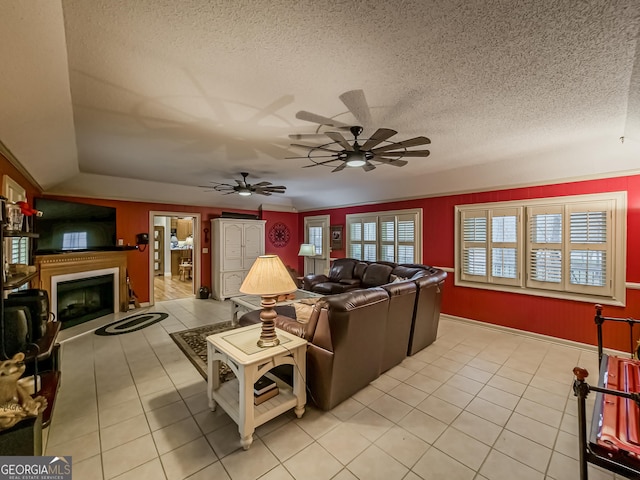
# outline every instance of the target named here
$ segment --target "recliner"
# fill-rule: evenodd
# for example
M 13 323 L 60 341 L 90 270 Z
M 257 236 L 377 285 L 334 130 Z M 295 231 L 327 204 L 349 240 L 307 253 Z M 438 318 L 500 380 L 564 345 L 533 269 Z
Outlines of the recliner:
M 353 277 L 354 269 L 359 260 L 348 258 L 341 258 L 334 261 L 331 266 L 328 276 L 321 274 L 312 274 L 308 275 L 303 278 L 303 285 L 305 290 L 328 295 L 343 293 L 360 287 L 360 280 Z

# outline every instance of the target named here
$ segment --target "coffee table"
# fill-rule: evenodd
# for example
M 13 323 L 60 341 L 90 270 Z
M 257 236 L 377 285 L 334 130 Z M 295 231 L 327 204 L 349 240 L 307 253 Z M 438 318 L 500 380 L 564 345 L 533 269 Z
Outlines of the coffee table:
M 278 329 L 277 334 L 280 344 L 273 347 L 262 348 L 257 346 L 257 341 L 260 335 L 261 325 L 257 324 L 207 336 L 208 360 L 208 390 L 209 407 L 214 411 L 218 404 L 237 423 L 243 449 L 247 450 L 252 445 L 255 428 L 293 408 L 298 419 L 304 414 L 306 401 L 305 381 L 306 377 L 306 340 Z M 260 405 L 254 406 L 254 383 L 263 375 L 269 375 L 278 385 L 279 393 Z M 268 373 L 271 369 L 280 365 L 293 365 L 293 387 Z M 220 362 L 226 363 L 235 375 L 235 379 L 222 383 L 217 374 Z
M 236 326 L 238 322 L 239 313 L 245 313 L 251 311 L 261 309 L 261 297 L 257 295 L 243 295 L 241 296 L 231 297 L 230 299 L 232 303 L 232 320 L 231 318 L 232 325 Z M 289 305 L 303 298 L 313 298 L 325 296 L 324 295 L 300 289 L 299 289 L 294 292 L 296 298 L 276 303 L 276 306 L 281 305 Z

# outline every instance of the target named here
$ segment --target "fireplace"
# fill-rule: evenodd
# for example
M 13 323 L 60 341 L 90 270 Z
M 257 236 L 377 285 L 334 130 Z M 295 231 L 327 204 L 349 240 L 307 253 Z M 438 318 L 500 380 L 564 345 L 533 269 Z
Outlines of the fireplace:
M 51 255 L 37 255 L 35 260 L 39 273 L 39 281 L 33 282 L 33 286 L 47 291 L 51 302 L 50 309 L 58 316 L 58 283 L 106 275 L 114 275 L 113 298 L 113 312 L 126 312 L 129 308 L 129 303 L 127 287 L 127 251 L 106 251 L 104 252 L 82 252 Z M 62 308 L 66 307 L 61 303 Z
M 119 271 L 118 267 L 100 270 L 86 271 L 63 275 L 51 276 L 51 309 L 56 315 L 58 321 L 62 322 L 62 329 L 70 327 L 118 311 L 119 299 L 118 277 Z

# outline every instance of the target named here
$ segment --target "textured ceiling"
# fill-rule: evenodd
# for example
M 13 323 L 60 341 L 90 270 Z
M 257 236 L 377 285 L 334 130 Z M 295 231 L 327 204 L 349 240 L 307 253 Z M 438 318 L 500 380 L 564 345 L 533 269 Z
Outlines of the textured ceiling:
M 638 40 L 640 5 L 636 0 L 603 1 L 338 1 L 80 0 L 18 2 L 0 0 L 0 58 L 0 138 L 47 192 L 52 193 L 174 203 L 254 208 L 263 203 L 302 210 L 640 171 L 640 66 Z M 333 174 L 328 166 L 302 168 L 309 160 L 287 158 L 306 154 L 288 135 L 335 130 L 296 118 L 303 110 L 351 125 L 364 124 L 364 139 L 381 126 L 399 131 L 391 142 L 424 135 L 432 139 L 428 158 L 410 158 L 406 167 L 381 165 L 370 173 L 354 167 Z M 212 192 L 200 187 L 214 181 L 235 183 L 242 170 L 250 173 L 249 182 L 269 181 L 288 186 L 285 195 L 243 197 Z M 361 90 L 366 100 L 355 107 L 341 102 L 341 94 Z

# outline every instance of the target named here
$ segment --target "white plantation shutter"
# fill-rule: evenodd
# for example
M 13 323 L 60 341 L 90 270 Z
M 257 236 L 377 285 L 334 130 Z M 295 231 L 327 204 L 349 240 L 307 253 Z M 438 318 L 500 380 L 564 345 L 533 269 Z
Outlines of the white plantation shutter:
M 379 218 L 380 224 L 380 261 L 396 262 L 395 249 L 396 232 L 395 223 L 395 216 L 384 216 Z
M 610 295 L 612 291 L 611 272 L 611 266 L 608 260 L 611 256 L 611 251 L 609 239 L 611 235 L 611 213 L 611 206 L 606 202 L 587 205 L 572 205 L 567 207 L 567 213 L 569 220 L 569 240 L 567 248 L 569 253 L 567 290 L 602 295 Z
M 407 215 L 397 215 L 397 249 L 396 262 L 401 264 L 408 263 L 416 263 L 415 248 L 417 240 L 416 231 L 416 222 L 415 215 L 411 214 Z
M 347 230 L 348 234 L 347 241 L 347 246 L 348 256 L 360 260 L 364 260 L 365 251 L 364 244 L 365 236 L 370 236 L 370 232 L 365 233 L 365 219 L 362 217 L 354 217 L 350 220 L 347 220 Z
M 363 222 L 363 260 L 368 261 L 377 261 L 377 218 L 365 219 Z
M 521 238 L 520 225 L 521 208 L 511 208 L 509 209 L 493 209 L 490 216 L 491 220 L 490 225 L 491 238 L 490 249 L 490 262 L 491 266 L 490 279 L 493 283 L 508 285 L 519 285 L 521 280 L 519 254 Z
M 626 217 L 627 207 L 626 192 L 610 192 L 608 193 L 457 206 L 455 273 L 457 285 L 533 294 L 576 300 L 594 301 L 624 306 L 626 295 Z
M 528 277 L 527 286 L 538 288 L 563 290 L 563 276 L 562 272 L 563 258 L 563 205 L 549 205 L 538 207 L 530 207 L 526 210 L 529 221 L 529 245 L 527 261 L 528 267 Z
M 520 240 L 520 209 L 516 208 L 509 209 L 481 210 L 467 210 L 461 213 L 462 247 L 462 267 L 461 278 L 470 281 L 491 283 L 507 285 L 517 285 L 520 281 L 520 263 L 518 255 Z
M 365 216 L 359 215 L 347 215 L 346 219 L 348 236 L 347 240 L 349 256 L 355 258 L 368 261 L 386 261 L 398 263 L 416 263 L 420 261 L 418 257 L 418 247 L 420 240 L 417 235 L 418 227 L 420 223 L 420 210 L 407 210 L 394 212 L 373 213 Z
M 362 260 L 362 224 L 359 219 L 354 221 L 348 225 L 348 256 L 352 258 L 358 259 Z
M 462 267 L 461 278 L 473 281 L 488 281 L 487 265 L 488 247 L 488 210 L 469 210 L 462 213 L 461 217 L 463 242 L 462 240 Z

